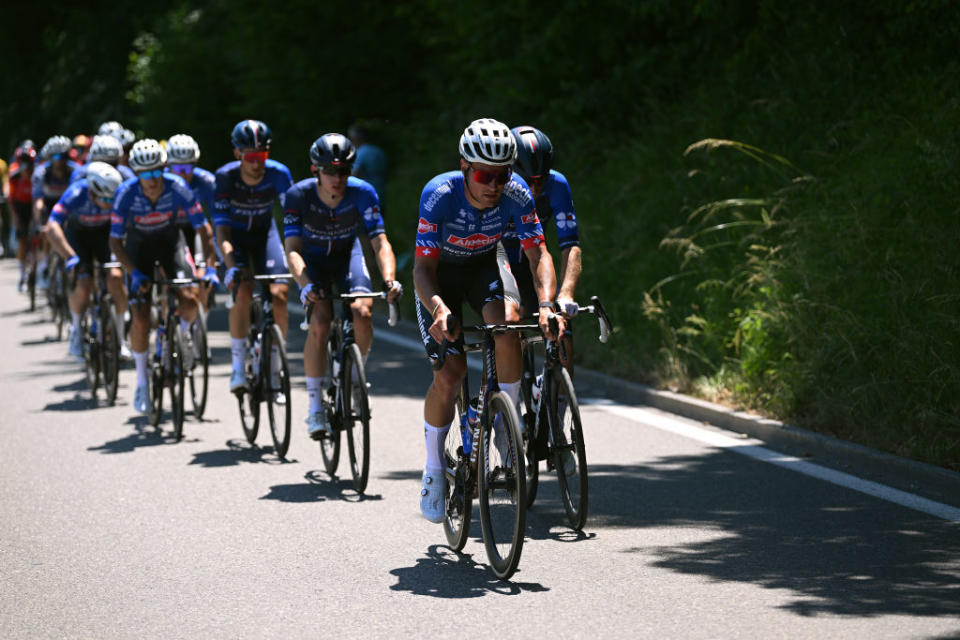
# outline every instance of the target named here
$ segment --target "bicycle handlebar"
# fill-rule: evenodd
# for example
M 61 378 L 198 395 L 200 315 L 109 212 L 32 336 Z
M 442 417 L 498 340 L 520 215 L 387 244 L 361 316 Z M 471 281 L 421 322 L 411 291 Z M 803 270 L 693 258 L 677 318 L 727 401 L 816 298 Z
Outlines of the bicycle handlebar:
M 371 299 L 382 299 L 387 300 L 389 312 L 388 324 L 392 327 L 396 326 L 399 318 L 399 308 L 396 302 L 387 299 L 388 291 L 380 291 L 382 292 L 356 293 L 325 295 L 319 299 L 324 300 L 350 300 L 370 298 Z M 304 331 L 308 330 L 314 303 L 307 303 L 304 320 L 300 324 L 300 329 Z
M 583 306 L 577 303 L 577 313 L 584 313 L 593 314 L 597 316 L 600 333 L 598 338 L 600 342 L 605 343 L 609 340 L 609 337 L 612 332 L 612 324 L 598 296 L 592 296 L 590 305 Z M 534 313 L 532 317 L 539 317 L 539 313 Z

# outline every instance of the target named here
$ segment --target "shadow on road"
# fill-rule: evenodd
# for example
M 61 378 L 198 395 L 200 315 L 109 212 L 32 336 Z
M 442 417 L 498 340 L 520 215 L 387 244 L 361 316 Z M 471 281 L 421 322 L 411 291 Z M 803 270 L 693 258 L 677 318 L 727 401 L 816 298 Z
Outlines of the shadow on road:
M 352 480 L 341 479 L 337 476 L 330 476 L 321 470 L 312 470 L 305 474 L 306 483 L 279 485 L 271 486 L 268 494 L 259 498 L 263 500 L 275 500 L 292 503 L 304 503 L 321 502 L 329 500 L 338 500 L 352 502 L 381 501 L 383 496 L 376 494 L 356 494 Z
M 239 439 L 232 439 L 225 442 L 227 448 L 193 454 L 195 458 L 188 464 L 211 468 L 218 468 L 238 465 L 244 463 L 286 464 L 296 462 L 295 460 L 283 460 L 276 456 L 272 446 L 260 447 Z
M 51 390 L 58 392 L 80 391 L 84 391 L 88 389 L 88 385 L 85 377 L 81 377 L 75 381 L 67 384 L 54 385 Z
M 71 398 L 65 399 L 58 402 L 49 403 L 40 411 L 85 411 L 98 408 L 100 404 L 99 400 L 90 396 L 88 393 L 84 394 L 77 393 Z
M 178 442 L 175 438 L 168 436 L 150 425 L 147 416 L 136 416 L 129 419 L 127 424 L 133 424 L 136 431 L 121 438 L 109 441 L 99 446 L 88 447 L 88 451 L 99 451 L 104 454 L 130 453 L 140 448 L 149 447 Z
M 413 594 L 445 599 L 474 598 L 491 594 L 510 595 L 518 595 L 525 592 L 542 592 L 550 590 L 539 583 L 527 583 L 515 580 L 508 582 L 500 580 L 487 566 L 473 562 L 472 555 L 453 552 L 446 545 L 436 544 L 428 547 L 426 557 L 419 558 L 414 566 L 398 568 L 389 572 L 397 578 L 397 583 L 389 588 L 392 590 L 409 592 Z
M 960 601 L 955 590 L 960 581 L 960 537 L 957 525 L 840 487 L 725 452 L 717 452 L 704 456 L 673 456 L 642 466 L 595 465 L 590 467 L 590 514 L 586 527 L 587 532 L 608 527 L 686 527 L 714 532 L 699 541 L 666 546 L 638 545 L 622 549 L 623 553 L 648 555 L 650 564 L 681 573 L 707 577 L 720 582 L 738 581 L 796 593 L 796 599 L 784 608 L 806 617 L 826 614 L 860 616 L 899 614 L 925 616 L 960 615 Z

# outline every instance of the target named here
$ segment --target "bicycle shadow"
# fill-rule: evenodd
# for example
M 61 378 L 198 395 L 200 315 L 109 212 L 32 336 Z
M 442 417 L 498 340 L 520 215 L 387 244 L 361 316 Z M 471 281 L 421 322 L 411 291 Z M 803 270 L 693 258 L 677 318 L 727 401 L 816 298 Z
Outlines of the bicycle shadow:
M 88 447 L 87 451 L 98 451 L 103 454 L 112 454 L 129 453 L 141 448 L 158 446 L 178 442 L 176 438 L 166 435 L 149 424 L 148 416 L 136 416 L 129 419 L 126 424 L 133 424 L 135 431 L 121 438 L 108 441 L 101 445 Z
M 243 463 L 260 463 L 276 465 L 295 463 L 294 459 L 284 460 L 275 455 L 275 449 L 271 446 L 250 445 L 246 440 L 231 439 L 225 442 L 227 449 L 220 449 L 193 454 L 193 459 L 188 465 L 198 465 L 205 468 L 217 468 L 237 466 Z
M 310 503 L 334 500 L 359 503 L 369 501 L 382 501 L 382 496 L 378 494 L 359 494 L 354 491 L 352 480 L 340 479 L 337 475 L 330 476 L 323 471 L 317 470 L 310 470 L 303 476 L 308 482 L 302 483 L 271 486 L 268 494 L 262 496 L 260 500 L 274 500 L 290 503 Z
M 81 377 L 75 381 L 67 384 L 54 385 L 51 390 L 58 392 L 83 391 L 89 388 L 89 386 L 85 377 Z
M 397 578 L 397 583 L 389 588 L 394 591 L 402 591 L 417 595 L 445 599 L 477 598 L 492 594 L 517 596 L 525 592 L 536 593 L 551 590 L 539 583 L 499 580 L 489 567 L 473 561 L 471 554 L 453 552 L 444 544 L 433 544 L 428 547 L 425 557 L 418 558 L 413 566 L 394 569 L 388 572 Z
M 56 402 L 49 403 L 39 411 L 61 411 L 65 412 L 84 411 L 97 408 L 101 406 L 100 400 L 87 394 L 83 395 L 79 393 L 75 393 L 74 397 Z

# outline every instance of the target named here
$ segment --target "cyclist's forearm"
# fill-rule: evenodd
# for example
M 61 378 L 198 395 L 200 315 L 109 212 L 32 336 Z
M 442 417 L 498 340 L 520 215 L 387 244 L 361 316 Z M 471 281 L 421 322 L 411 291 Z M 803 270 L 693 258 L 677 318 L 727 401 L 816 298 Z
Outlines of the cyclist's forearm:
M 135 270 L 135 266 L 132 262 L 124 246 L 123 239 L 110 237 L 109 242 L 110 248 L 118 260 L 123 266 L 127 273 L 131 273 Z
M 373 238 L 371 242 L 375 252 L 379 270 L 384 281 L 392 281 L 396 279 L 396 264 L 395 255 L 391 245 L 385 234 Z
M 292 250 L 287 253 L 288 264 L 290 272 L 294 279 L 302 289 L 311 283 L 311 281 L 306 270 L 305 262 L 300 253 L 296 250 Z
M 575 299 L 575 293 L 581 274 L 582 269 L 581 264 L 581 250 L 579 246 L 575 245 L 562 250 L 560 279 L 561 283 L 557 297 L 560 298 Z
M 437 273 L 438 261 L 416 258 L 414 264 L 413 272 L 414 282 L 414 287 L 418 298 L 427 309 L 435 315 L 436 309 L 443 301 L 439 294 L 439 284 Z
M 232 242 L 231 241 L 231 233 L 229 227 L 223 226 L 217 226 L 215 231 L 218 243 L 221 248 L 221 252 L 225 266 L 229 269 L 236 267 L 236 263 L 234 259 Z
M 46 226 L 45 231 L 47 237 L 51 245 L 58 254 L 65 259 L 72 257 L 75 253 L 66 241 L 61 225 L 56 222 L 51 220 Z
M 525 251 L 529 262 L 538 301 L 542 302 L 553 300 L 556 289 L 556 275 L 554 269 L 552 257 L 547 250 L 544 244 Z
M 205 222 L 203 226 L 199 229 L 206 265 L 210 267 L 215 267 L 217 263 L 217 258 L 214 245 L 214 240 L 211 226 L 209 222 Z

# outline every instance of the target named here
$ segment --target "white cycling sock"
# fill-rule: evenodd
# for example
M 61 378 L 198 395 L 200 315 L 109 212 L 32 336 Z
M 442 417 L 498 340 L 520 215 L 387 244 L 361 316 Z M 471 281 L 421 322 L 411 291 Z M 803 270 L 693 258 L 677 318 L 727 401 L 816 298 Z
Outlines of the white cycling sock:
M 192 322 L 189 322 L 182 318 L 181 317 L 180 322 L 181 328 L 184 336 L 191 335 L 191 330 Z
M 72 330 L 77 334 L 80 332 L 81 314 L 73 311 L 71 311 L 72 323 Z
M 137 376 L 137 386 L 147 386 L 149 378 L 148 377 L 148 351 L 136 352 L 132 352 L 135 364 Z
M 279 373 L 281 368 L 281 364 L 280 351 L 278 345 L 273 345 L 271 349 L 271 373 Z
M 246 338 L 231 338 L 230 340 L 232 361 L 232 368 L 234 371 L 243 370 L 244 364 L 244 356 L 246 349 Z
M 323 391 L 326 385 L 326 377 L 305 377 L 309 401 L 309 413 L 311 414 L 323 411 L 322 410 Z
M 424 421 L 426 452 L 427 456 L 426 459 L 425 470 L 429 472 L 438 472 L 444 470 L 445 466 L 444 459 L 444 449 L 445 439 L 450 426 L 436 427 Z

